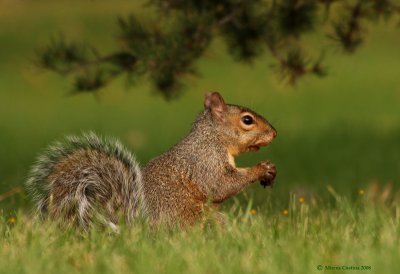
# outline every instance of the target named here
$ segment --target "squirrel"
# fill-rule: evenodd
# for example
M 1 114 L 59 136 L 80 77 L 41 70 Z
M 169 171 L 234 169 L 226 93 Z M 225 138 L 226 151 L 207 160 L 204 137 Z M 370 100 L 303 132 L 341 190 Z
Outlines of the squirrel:
M 32 168 L 26 184 L 36 203 L 36 210 L 39 216 L 47 216 L 53 220 L 57 220 L 66 225 L 78 226 L 86 231 L 95 221 L 118 230 L 117 222 L 122 221 L 131 225 L 138 216 L 143 216 L 153 225 L 178 225 L 183 227 L 197 223 L 209 212 L 215 212 L 215 221 L 223 223 L 225 218 L 218 211 L 218 205 L 227 199 L 239 193 L 246 187 L 259 180 L 265 185 L 271 185 L 277 173 L 275 165 L 268 161 L 263 161 L 251 168 L 236 168 L 234 157 L 244 152 L 258 151 L 260 147 L 268 145 L 277 135 L 277 131 L 265 118 L 248 108 L 231 104 L 226 104 L 222 96 L 217 92 L 210 92 L 205 95 L 204 109 L 197 117 L 188 135 L 165 153 L 151 160 L 141 169 L 134 155 L 125 148 L 118 140 L 100 138 L 92 132 L 79 137 L 67 137 L 66 142 L 58 142 L 49 147 L 45 153 L 38 157 L 36 164 Z

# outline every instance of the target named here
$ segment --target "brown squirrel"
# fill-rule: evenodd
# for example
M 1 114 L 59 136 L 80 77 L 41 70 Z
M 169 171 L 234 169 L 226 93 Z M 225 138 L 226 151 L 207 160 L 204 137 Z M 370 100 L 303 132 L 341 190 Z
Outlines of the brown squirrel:
M 216 92 L 206 93 L 204 104 L 204 110 L 199 114 L 188 135 L 167 152 L 153 159 L 141 170 L 134 156 L 116 140 L 104 140 L 91 133 L 78 137 L 69 137 L 65 143 L 59 142 L 50 147 L 47 152 L 40 156 L 31 171 L 27 184 L 37 203 L 37 210 L 40 215 L 46 215 L 67 225 L 76 225 L 84 229 L 89 228 L 96 221 L 116 229 L 120 217 L 129 225 L 141 213 L 153 224 L 178 225 L 182 226 L 194 224 L 202 219 L 208 212 L 215 212 L 215 217 L 218 222 L 223 222 L 223 217 L 216 211 L 220 203 L 242 191 L 245 187 L 259 180 L 271 185 L 276 175 L 276 168 L 271 162 L 264 161 L 251 168 L 237 168 L 233 158 L 243 152 L 256 151 L 262 146 L 268 145 L 277 134 L 272 125 L 264 118 L 248 108 L 225 103 L 221 95 Z

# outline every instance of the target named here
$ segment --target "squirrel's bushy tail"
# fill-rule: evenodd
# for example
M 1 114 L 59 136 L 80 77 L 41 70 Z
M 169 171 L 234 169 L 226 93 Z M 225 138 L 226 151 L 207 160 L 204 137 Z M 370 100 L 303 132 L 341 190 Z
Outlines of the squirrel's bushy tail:
M 94 222 L 99 222 L 114 227 L 121 217 L 129 224 L 139 211 L 139 204 L 142 200 L 142 182 L 140 168 L 133 154 L 128 151 L 119 141 L 101 138 L 93 133 L 88 133 L 78 137 L 74 136 L 68 137 L 62 142 L 57 142 L 49 147 L 43 154 L 39 156 L 36 163 L 32 168 L 28 179 L 26 183 L 30 193 L 37 204 L 37 210 L 40 215 L 59 220 L 66 224 L 74 224 L 86 229 Z

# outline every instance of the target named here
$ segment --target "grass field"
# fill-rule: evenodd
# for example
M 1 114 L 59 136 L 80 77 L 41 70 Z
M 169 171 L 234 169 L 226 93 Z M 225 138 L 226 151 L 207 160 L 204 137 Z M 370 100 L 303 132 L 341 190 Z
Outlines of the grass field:
M 326 62 L 329 66 L 329 76 L 325 79 L 306 78 L 294 89 L 280 84 L 272 73 L 270 56 L 266 54 L 250 66 L 233 62 L 225 52 L 223 44 L 217 39 L 197 67 L 201 77 L 187 79 L 185 94 L 178 100 L 167 102 L 155 95 L 145 78 L 127 90 L 122 79 L 103 90 L 97 99 L 91 95 L 67 96 L 71 85 L 68 80 L 40 70 L 31 64 L 35 50 L 61 31 L 68 37 L 96 43 L 104 53 L 113 48 L 116 31 L 115 16 L 137 9 L 140 5 L 121 0 L 111 2 L 103 0 L 89 1 L 41 1 L 0 1 L 0 206 L 2 213 L 0 228 L 0 273 L 159 273 L 320 273 L 400 273 L 400 199 L 399 195 L 400 167 L 400 36 L 395 24 L 380 24 L 370 29 L 367 43 L 354 55 L 347 57 L 331 46 Z M 50 142 L 67 134 L 76 134 L 86 130 L 94 130 L 104 135 L 119 137 L 134 152 L 142 163 L 161 153 L 177 142 L 188 131 L 195 116 L 201 110 L 204 92 L 208 90 L 217 90 L 224 94 L 226 101 L 250 107 L 265 116 L 279 130 L 278 138 L 267 148 L 255 154 L 247 154 L 238 159 L 239 165 L 249 166 L 267 158 L 278 166 L 278 176 L 274 189 L 263 189 L 258 183 L 224 205 L 223 210 L 230 218 L 225 230 L 195 228 L 185 232 L 150 232 L 144 223 L 113 236 L 95 230 L 85 237 L 74 231 L 61 231 L 51 224 L 35 223 L 29 213 L 32 204 L 22 189 L 29 167 L 38 153 Z M 371 270 L 334 270 L 324 269 L 328 266 L 371 266 Z M 317 43 L 330 44 L 326 39 Z M 322 272 L 317 269 L 318 265 L 324 266 Z
M 84 237 L 75 232 L 60 231 L 51 224 L 35 224 L 24 216 L 14 225 L 2 225 L 0 231 L 5 237 L 0 239 L 0 264 L 2 273 L 322 273 L 398 273 L 400 269 L 399 259 L 400 215 L 400 206 L 389 208 L 360 203 L 353 204 L 344 198 L 336 197 L 335 209 L 323 205 L 311 206 L 308 202 L 301 204 L 294 200 L 290 204 L 288 215 L 274 213 L 273 210 L 260 212 L 252 212 L 230 209 L 230 222 L 223 231 L 202 229 L 197 227 L 185 232 L 151 232 L 143 225 L 138 224 L 133 229 L 123 230 L 121 234 L 111 236 L 96 230 Z M 339 271 L 325 270 L 328 266 L 341 268 Z M 346 268 L 354 270 L 342 270 Z

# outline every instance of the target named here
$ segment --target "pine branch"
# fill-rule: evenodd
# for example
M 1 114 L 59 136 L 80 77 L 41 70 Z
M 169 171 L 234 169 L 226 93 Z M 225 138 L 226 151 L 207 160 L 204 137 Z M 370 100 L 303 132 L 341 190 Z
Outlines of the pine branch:
M 354 53 L 363 43 L 367 34 L 367 22 L 374 22 L 381 18 L 385 20 L 400 15 L 400 6 L 389 0 L 274 0 L 270 1 L 260 0 L 222 0 L 218 1 L 208 0 L 150 0 L 149 5 L 156 7 L 157 20 L 144 22 L 133 15 L 117 20 L 119 31 L 118 38 L 120 42 L 114 51 L 104 55 L 91 46 L 68 42 L 62 37 L 51 40 L 49 44 L 37 52 L 37 62 L 40 67 L 74 79 L 74 92 L 96 92 L 124 74 L 129 79 L 145 76 L 152 82 L 156 90 L 167 99 L 178 96 L 184 84 L 185 75 L 196 75 L 195 63 L 202 57 L 214 38 L 218 36 L 223 37 L 229 53 L 236 61 L 250 62 L 260 56 L 264 51 L 268 51 L 276 62 L 274 66 L 279 78 L 291 85 L 295 84 L 298 80 L 307 75 L 326 76 L 326 70 L 322 63 L 322 58 L 313 61 L 303 48 L 302 36 L 307 33 L 311 33 L 330 25 L 332 30 L 328 35 L 329 39 L 334 40 L 346 53 Z M 331 14 L 332 8 L 336 11 Z M 332 20 L 332 16 L 338 17 Z

